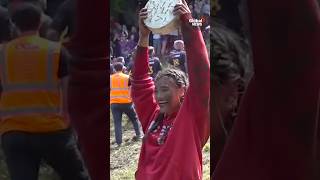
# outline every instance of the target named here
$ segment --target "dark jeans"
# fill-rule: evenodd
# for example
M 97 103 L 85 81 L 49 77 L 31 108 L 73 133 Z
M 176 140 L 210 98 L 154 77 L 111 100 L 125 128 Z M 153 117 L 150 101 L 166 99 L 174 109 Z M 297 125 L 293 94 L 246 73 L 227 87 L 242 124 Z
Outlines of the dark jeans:
M 115 133 L 116 143 L 120 145 L 122 142 L 122 114 L 125 113 L 128 117 L 131 122 L 132 122 L 135 132 L 137 136 L 140 136 L 141 134 L 139 127 L 138 119 L 135 111 L 133 107 L 132 103 L 128 103 L 130 104 L 111 104 L 111 109 L 113 117 L 114 123 Z
M 58 174 L 62 180 L 90 180 L 89 176 L 76 143 L 75 137 L 70 129 L 65 130 L 49 133 L 29 133 L 14 131 L 3 134 L 2 139 L 2 146 L 6 159 L 11 180 L 38 180 L 38 173 L 41 161 L 43 160 L 53 168 Z

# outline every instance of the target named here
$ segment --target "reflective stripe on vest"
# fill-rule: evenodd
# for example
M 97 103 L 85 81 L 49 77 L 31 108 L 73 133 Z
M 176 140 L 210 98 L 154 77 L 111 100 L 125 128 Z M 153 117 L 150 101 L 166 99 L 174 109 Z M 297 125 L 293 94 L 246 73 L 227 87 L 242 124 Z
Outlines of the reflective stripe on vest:
M 58 66 L 55 61 L 56 60 L 54 56 L 57 49 L 55 43 L 40 39 L 41 43 L 46 45 L 48 49 L 35 50 L 39 52 L 39 59 L 31 61 L 31 65 L 38 65 L 40 69 L 34 69 L 34 72 L 31 72 L 31 79 L 22 76 L 30 72 L 30 67 L 24 68 L 23 75 L 15 72 L 19 70 L 18 66 L 14 67 L 17 63 L 16 57 L 22 58 L 10 51 L 14 44 L 17 49 L 17 45 L 16 43 L 4 45 L 1 52 L 0 65 L 0 71 L 2 87 L 3 88 L 0 113 L 2 118 L 38 114 L 59 114 L 61 110 L 60 105 L 60 97 L 56 79 L 57 73 L 55 69 L 55 65 Z M 41 53 L 47 53 L 46 58 L 43 63 L 42 61 Z M 32 58 L 32 50 L 25 50 L 26 54 L 31 53 Z M 42 74 L 40 72 L 44 72 L 43 77 L 38 78 L 37 75 Z M 9 59 L 9 50 L 14 59 Z M 41 65 L 45 65 L 45 72 L 41 68 Z M 31 59 L 21 59 L 27 61 Z M 29 101 L 28 102 L 28 98 L 33 100 Z M 18 101 L 20 97 L 21 101 Z
M 121 98 L 128 98 L 128 96 L 111 96 L 110 98 L 112 99 Z
M 129 88 L 115 88 L 111 87 L 110 89 L 113 90 L 129 90 Z
M 39 107 L 37 108 L 23 108 L 19 109 L 19 108 L 9 110 L 11 109 L 9 109 L 4 111 L 0 111 L 1 118 L 2 117 L 11 117 L 12 115 L 19 116 L 25 116 L 37 114 L 56 114 L 60 113 L 60 108 L 44 108 Z

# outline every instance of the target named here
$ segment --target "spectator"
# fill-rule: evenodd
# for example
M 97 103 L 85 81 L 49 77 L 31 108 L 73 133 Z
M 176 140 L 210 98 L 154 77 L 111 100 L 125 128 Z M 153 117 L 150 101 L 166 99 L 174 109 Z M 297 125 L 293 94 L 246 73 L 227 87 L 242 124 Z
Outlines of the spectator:
M 117 56 L 121 56 L 121 52 L 120 39 L 120 33 L 114 33 L 113 36 L 112 45 L 114 56 L 119 57 Z
M 61 4 L 57 10 L 57 11 L 50 25 L 50 29 L 47 34 L 46 37 L 51 40 L 56 41 L 60 41 L 61 36 L 66 29 L 67 27 L 67 31 L 64 37 L 63 36 L 65 42 L 68 42 L 70 38 L 71 38 L 75 31 L 75 22 L 76 0 L 67 0 Z
M 161 71 L 162 68 L 159 58 L 155 56 L 155 52 L 154 47 L 150 46 L 148 47 L 149 59 L 149 75 L 154 79 L 156 78 L 156 74 L 157 75 L 159 71 Z
M 119 43 L 121 52 L 121 56 L 124 56 L 122 57 L 127 58 L 128 56 L 131 52 L 134 46 L 132 48 L 132 44 L 129 41 L 127 37 L 127 33 L 123 32 L 121 34 Z M 126 61 L 127 63 L 127 60 Z
M 193 8 L 194 12 L 194 16 L 197 18 L 200 18 L 202 12 L 202 8 L 204 3 L 204 0 L 195 0 L 194 3 L 194 10 Z
M 0 48 L 2 54 L 11 54 L 11 56 L 6 56 L 1 62 L 1 118 L 0 131 L 2 135 L 2 146 L 11 178 L 15 180 L 36 180 L 41 161 L 44 160 L 56 170 L 62 180 L 78 179 L 79 180 L 89 180 L 88 173 L 85 168 L 73 134 L 69 122 L 69 116 L 67 111 L 66 92 L 68 81 L 68 65 L 69 57 L 65 49 L 58 44 L 39 37 L 38 32 L 41 21 L 41 10 L 30 3 L 21 3 L 16 6 L 12 12 L 11 17 L 19 32 L 18 37 L 4 45 Z
M 110 77 L 110 100 L 111 110 L 114 122 L 115 134 L 116 142 L 119 147 L 122 143 L 122 114 L 125 113 L 128 117 L 129 119 L 132 123 L 136 134 L 137 135 L 133 137 L 133 140 L 138 140 L 142 138 L 142 134 L 140 130 L 138 119 L 132 103 L 132 101 L 130 97 L 130 92 L 128 84 L 129 79 L 129 75 L 127 75 L 123 73 L 123 69 L 124 67 L 122 63 L 118 62 L 114 64 L 113 65 L 113 66 L 116 72 Z
M 39 32 L 40 37 L 46 38 L 46 33 L 47 35 L 49 28 L 50 23 L 51 25 L 52 20 L 49 16 L 45 14 L 46 4 L 46 0 L 23 0 L 22 2 L 31 3 L 41 9 L 41 23 L 40 27 Z M 20 4 L 21 2 L 17 2 L 13 0 L 9 0 L 8 3 L 9 12 L 13 12 L 16 7 L 16 6 Z M 17 35 L 17 33 L 15 29 L 13 36 L 16 37 Z
M 155 56 L 159 57 L 161 54 L 161 35 L 159 34 L 153 34 L 153 44 L 155 51 Z
M 118 63 L 125 64 L 125 58 L 121 56 L 120 56 L 116 58 L 115 63 Z
M 174 50 L 171 51 L 169 57 L 169 64 L 176 68 L 180 69 L 181 70 L 186 73 L 187 72 L 186 63 L 187 63 L 186 54 L 184 50 L 184 42 L 181 40 L 177 40 L 175 41 L 174 42 Z
M 162 36 L 161 55 L 165 57 L 168 55 L 173 48 L 174 41 L 179 39 L 179 34 L 178 30 L 175 31 L 170 33 L 166 35 L 164 35 Z
M 128 49 L 128 53 L 127 58 L 128 56 L 128 55 L 132 53 L 133 50 L 137 44 L 137 41 L 135 41 L 135 37 L 134 34 L 131 34 L 129 37 L 129 39 L 127 44 L 129 51 Z
M 134 41 L 137 42 L 138 42 L 139 35 L 138 34 L 136 26 L 132 26 L 131 29 L 130 34 L 130 38 L 133 34 L 134 38 Z

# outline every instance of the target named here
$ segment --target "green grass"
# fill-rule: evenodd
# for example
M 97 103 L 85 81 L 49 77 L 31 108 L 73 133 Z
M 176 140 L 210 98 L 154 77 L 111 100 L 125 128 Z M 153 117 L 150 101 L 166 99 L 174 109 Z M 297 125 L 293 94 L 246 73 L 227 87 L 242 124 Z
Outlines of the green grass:
M 122 120 L 123 128 L 123 144 L 120 148 L 116 147 L 114 133 L 114 129 L 112 115 L 110 121 L 110 170 L 111 180 L 134 180 L 134 174 L 136 170 L 141 146 L 141 142 L 132 142 L 131 139 L 134 135 L 134 131 L 131 122 L 127 118 L 127 116 L 123 116 L 123 122 Z M 203 180 L 210 180 L 210 139 L 203 149 Z

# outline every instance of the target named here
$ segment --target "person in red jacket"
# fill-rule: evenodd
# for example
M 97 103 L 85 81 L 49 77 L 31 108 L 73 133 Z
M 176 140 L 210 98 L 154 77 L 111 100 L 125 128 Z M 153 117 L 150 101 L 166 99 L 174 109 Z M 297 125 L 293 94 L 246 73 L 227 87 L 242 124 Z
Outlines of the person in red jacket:
M 289 0 L 279 1 L 275 0 L 263 1 L 247 0 L 248 4 L 250 35 L 254 68 L 254 74 L 249 84 L 242 100 L 237 119 L 236 119 L 222 155 L 212 176 L 212 180 L 320 180 L 320 138 L 319 134 L 320 90 L 320 53 L 319 49 L 320 35 L 320 10 L 317 0 Z
M 137 170 L 134 177 L 138 180 L 202 180 L 202 148 L 208 140 L 210 132 L 209 107 L 210 85 L 210 69 L 208 56 L 203 38 L 199 27 L 192 26 L 189 21 L 192 17 L 186 2 L 184 0 L 182 4 L 177 4 L 174 9 L 174 15 L 179 16 L 188 62 L 189 84 L 187 79 L 182 71 L 174 69 L 166 69 L 159 72 L 154 83 L 148 73 L 148 45 L 150 31 L 144 26 L 143 21 L 148 15 L 147 10 L 143 8 L 140 12 L 139 27 L 139 41 L 133 69 L 132 80 L 132 98 L 145 135 L 142 146 Z
M 212 156 L 210 170 L 213 172 L 223 150 L 223 147 L 232 129 L 232 126 L 237 115 L 237 110 L 238 110 L 242 95 L 245 90 L 247 84 L 246 84 L 252 72 L 249 65 L 250 65 L 247 47 L 241 40 L 242 40 L 238 35 L 217 21 L 218 22 L 213 22 L 213 29 L 211 32 L 211 45 L 214 50 L 210 57 L 213 67 L 211 77 L 213 79 L 211 82 L 212 86 L 211 107 L 211 126 L 213 130 L 211 134 L 212 146 L 213 151 L 210 155 Z

